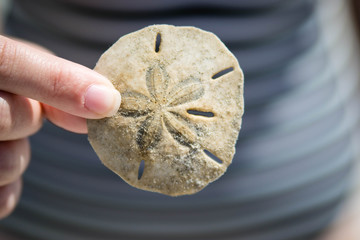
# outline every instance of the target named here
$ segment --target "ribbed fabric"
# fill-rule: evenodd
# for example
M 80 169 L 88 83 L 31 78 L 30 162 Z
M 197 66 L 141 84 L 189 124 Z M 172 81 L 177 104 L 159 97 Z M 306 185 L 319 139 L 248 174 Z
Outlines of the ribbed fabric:
M 353 146 L 353 136 L 358 125 L 359 113 L 356 89 L 359 75 L 358 70 L 359 63 L 354 49 L 355 43 L 348 20 L 345 2 L 335 0 L 319 2 L 294 0 L 198 1 L 140 1 L 32 0 L 16 0 L 13 6 L 7 26 L 7 33 L 36 42 L 52 50 L 60 56 L 90 67 L 94 66 L 101 53 L 121 36 L 145 26 L 158 23 L 181 25 L 192 25 L 216 33 L 237 57 L 245 74 L 245 99 L 246 109 L 233 163 L 224 176 L 195 195 L 173 198 L 132 188 L 100 163 L 84 135 L 72 134 L 47 123 L 41 131 L 31 138 L 33 152 L 31 164 L 24 177 L 24 191 L 18 207 L 10 217 L 0 222 L 0 229 L 20 239 L 55 240 L 72 239 L 128 239 L 173 239 L 270 240 L 311 239 L 329 224 L 336 214 L 348 189 L 352 163 L 357 154 Z

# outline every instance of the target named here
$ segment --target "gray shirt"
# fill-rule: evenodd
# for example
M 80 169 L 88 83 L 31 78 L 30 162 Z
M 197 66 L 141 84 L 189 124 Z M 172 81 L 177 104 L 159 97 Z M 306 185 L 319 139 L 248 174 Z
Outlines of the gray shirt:
M 24 189 L 20 204 L 14 214 L 0 223 L 0 229 L 30 239 L 217 239 L 276 240 L 301 238 L 310 239 L 321 231 L 334 217 L 349 186 L 348 177 L 355 153 L 351 147 L 351 139 L 358 115 L 352 106 L 354 77 L 345 74 L 338 82 L 346 64 L 352 69 L 351 42 L 336 50 L 332 47 L 342 35 L 345 13 L 339 0 L 325 5 L 321 2 L 293 0 L 289 1 L 279 0 L 210 1 L 192 0 L 173 1 L 167 0 L 98 1 L 74 0 L 15 0 L 11 9 L 6 27 L 8 33 L 44 45 L 60 56 L 90 67 L 94 66 L 101 53 L 121 36 L 149 25 L 159 23 L 196 26 L 216 33 L 237 57 L 245 74 L 245 98 L 246 110 L 234 160 L 227 173 L 196 195 L 173 198 L 132 188 L 102 165 L 88 143 L 86 136 L 67 132 L 47 123 L 41 131 L 31 138 L 33 152 L 32 161 L 24 177 Z M 332 37 L 326 35 L 327 28 L 319 19 L 323 15 L 334 28 Z M 331 55 L 337 56 L 337 69 L 329 59 Z

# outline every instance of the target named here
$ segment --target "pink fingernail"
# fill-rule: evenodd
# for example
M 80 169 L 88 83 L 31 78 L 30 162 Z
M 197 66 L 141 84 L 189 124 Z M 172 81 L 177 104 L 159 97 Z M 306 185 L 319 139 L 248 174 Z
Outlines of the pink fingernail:
M 114 115 L 118 111 L 121 102 L 121 98 L 120 94 L 117 90 L 107 87 L 103 85 L 91 85 L 87 90 L 85 97 L 85 102 L 84 104 L 87 109 L 97 114 L 105 117 L 109 117 Z

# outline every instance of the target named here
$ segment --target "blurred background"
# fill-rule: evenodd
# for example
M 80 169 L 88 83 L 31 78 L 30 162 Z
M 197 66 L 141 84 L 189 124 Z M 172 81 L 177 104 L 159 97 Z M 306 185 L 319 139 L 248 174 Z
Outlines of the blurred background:
M 15 212 L 0 223 L 0 240 L 37 239 L 156 239 L 287 240 L 295 239 L 314 240 L 358 240 L 360 235 L 359 94 L 359 54 L 360 4 L 358 0 L 225 0 L 217 1 L 185 0 L 181 1 L 159 0 L 148 1 L 82 0 L 20 0 L 2 1 L 2 32 L 6 34 L 38 43 L 54 51 L 57 55 L 92 68 L 101 54 L 121 36 L 146 26 L 159 23 L 195 26 L 215 33 L 237 57 L 245 75 L 245 113 L 233 163 L 225 175 L 198 194 L 174 198 L 135 189 L 129 186 L 102 165 L 90 147 L 85 136 L 67 132 L 47 123 L 39 133 L 31 137 L 32 149 L 32 161 L 24 177 L 24 188 L 22 198 Z

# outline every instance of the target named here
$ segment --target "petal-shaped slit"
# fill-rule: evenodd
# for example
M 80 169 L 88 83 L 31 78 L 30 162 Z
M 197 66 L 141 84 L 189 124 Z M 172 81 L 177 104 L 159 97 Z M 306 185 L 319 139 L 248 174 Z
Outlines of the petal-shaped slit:
M 159 114 L 151 114 L 142 122 L 140 127 L 137 133 L 137 136 L 136 141 L 141 151 L 145 151 L 156 146 L 159 141 L 160 141 L 162 132 L 162 128 L 161 115 Z
M 147 88 L 151 96 L 157 101 L 159 101 L 163 99 L 166 95 L 167 87 L 168 89 L 169 76 L 167 73 L 163 64 L 157 63 L 147 69 L 146 76 L 146 82 Z
M 164 122 L 166 127 L 168 131 L 176 141 L 183 145 L 190 147 L 196 141 L 197 137 L 196 133 L 194 133 L 194 131 L 185 121 L 178 119 L 177 119 L 176 115 L 166 112 L 164 115 Z
M 204 93 L 204 88 L 202 85 L 200 80 L 195 78 L 189 78 L 185 80 L 176 85 L 168 95 L 168 106 L 172 107 L 173 106 L 177 106 L 185 103 L 194 101 L 202 97 Z
M 142 116 L 149 114 L 152 110 L 153 108 L 153 104 L 148 97 L 140 93 L 136 92 L 125 92 L 121 94 L 122 98 L 122 100 L 121 105 L 119 109 L 119 113 L 123 116 L 128 117 L 134 117 L 134 118 Z

